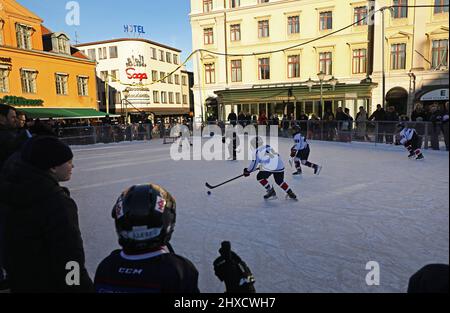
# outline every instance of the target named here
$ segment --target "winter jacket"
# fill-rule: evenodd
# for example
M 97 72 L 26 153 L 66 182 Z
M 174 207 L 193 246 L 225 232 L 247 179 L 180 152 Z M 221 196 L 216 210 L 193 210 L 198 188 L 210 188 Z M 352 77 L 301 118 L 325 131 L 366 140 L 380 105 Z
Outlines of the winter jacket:
M 15 129 L 8 128 L 0 124 L 0 171 L 6 161 L 15 151 L 19 150 L 23 143 L 27 140 L 27 135 L 23 132 L 19 132 Z
M 383 109 L 379 110 L 377 110 L 370 116 L 369 120 L 381 121 L 385 121 L 386 119 L 386 111 Z
M 85 267 L 85 259 L 82 240 L 79 228 L 77 207 L 68 190 L 60 186 L 57 180 L 48 172 L 40 170 L 17 158 L 2 171 L 0 182 L 0 198 L 1 206 L 8 208 L 6 212 L 5 241 L 5 267 L 8 273 L 11 292 L 89 292 L 94 289 Z M 69 286 L 66 282 L 66 277 L 73 277 L 69 274 L 73 268 L 65 269 L 69 262 L 77 262 L 80 270 L 79 285 Z

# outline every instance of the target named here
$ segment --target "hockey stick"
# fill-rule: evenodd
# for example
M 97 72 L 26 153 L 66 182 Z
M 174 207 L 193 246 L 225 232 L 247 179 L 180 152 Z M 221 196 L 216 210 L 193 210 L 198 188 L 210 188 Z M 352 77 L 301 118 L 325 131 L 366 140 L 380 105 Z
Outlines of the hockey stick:
M 217 185 L 213 186 L 208 183 L 205 184 L 205 186 L 209 189 L 214 189 L 231 182 L 240 178 L 244 176 L 244 174 L 240 175 L 227 181 Z

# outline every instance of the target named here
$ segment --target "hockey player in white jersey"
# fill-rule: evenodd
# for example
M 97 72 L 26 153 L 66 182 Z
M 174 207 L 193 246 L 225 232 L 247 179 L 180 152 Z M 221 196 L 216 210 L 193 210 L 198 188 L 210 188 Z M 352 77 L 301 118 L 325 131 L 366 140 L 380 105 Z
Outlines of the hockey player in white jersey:
M 280 186 L 282 190 L 286 192 L 288 200 L 289 199 L 297 200 L 297 197 L 286 182 L 285 183 L 284 176 L 285 166 L 279 154 L 269 145 L 263 145 L 262 137 L 256 137 L 251 140 L 251 144 L 254 149 L 253 154 L 253 159 L 248 168 L 244 168 L 244 176 L 247 177 L 253 172 L 259 170 L 257 177 L 257 179 L 262 186 L 266 189 L 267 193 L 263 198 L 267 200 L 276 198 L 276 192 L 273 186 L 269 183 L 268 179 L 273 175 L 276 183 Z
M 396 142 L 397 145 L 404 145 L 406 149 L 407 149 L 409 153 L 408 158 L 413 159 L 419 160 L 423 160 L 424 158 L 421 148 L 422 144 L 421 139 L 417 132 L 414 128 L 408 128 L 405 123 L 399 123 L 397 126 L 400 133 L 399 138 Z
M 300 127 L 296 126 L 294 129 L 293 137 L 295 144 L 291 149 L 291 155 L 290 155 L 293 160 L 295 164 L 296 170 L 292 175 L 302 175 L 302 169 L 301 165 L 303 165 L 314 169 L 314 174 L 319 175 L 321 171 L 322 167 L 316 164 L 312 163 L 308 161 L 310 153 L 310 147 L 305 137 L 301 135 Z

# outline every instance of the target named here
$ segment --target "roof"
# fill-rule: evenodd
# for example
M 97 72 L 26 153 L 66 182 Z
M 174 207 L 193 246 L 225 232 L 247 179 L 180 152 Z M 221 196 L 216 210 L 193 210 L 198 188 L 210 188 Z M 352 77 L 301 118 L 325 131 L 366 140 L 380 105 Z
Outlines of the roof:
M 42 34 L 43 36 L 48 35 L 53 33 L 51 30 L 46 27 L 42 25 L 41 24 L 41 28 Z
M 77 119 L 100 118 L 104 117 L 108 114 L 98 111 L 94 109 L 86 108 L 82 109 L 78 108 L 69 108 L 65 109 L 59 108 L 19 108 L 19 110 L 26 113 L 28 117 L 35 118 L 42 118 L 65 119 Z M 110 114 L 111 118 L 117 115 Z
M 126 41 L 135 41 L 142 42 L 158 46 L 164 48 L 176 51 L 181 53 L 182 51 L 178 49 L 159 43 L 150 40 L 139 38 L 121 38 L 117 39 L 101 41 L 79 44 L 75 46 L 77 47 L 83 47 L 96 45 L 100 45 L 104 44 L 121 42 Z

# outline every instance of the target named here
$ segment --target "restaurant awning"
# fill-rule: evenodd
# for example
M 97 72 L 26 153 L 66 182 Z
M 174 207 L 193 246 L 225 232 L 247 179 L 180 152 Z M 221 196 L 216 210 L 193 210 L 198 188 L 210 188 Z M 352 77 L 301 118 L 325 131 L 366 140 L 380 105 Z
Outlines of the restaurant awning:
M 108 115 L 104 112 L 101 112 L 94 109 L 68 109 L 46 108 L 17 108 L 17 110 L 25 112 L 28 117 L 35 118 L 46 119 L 50 118 L 57 119 L 79 119 L 102 118 Z M 110 117 L 119 117 L 120 115 L 109 114 Z

